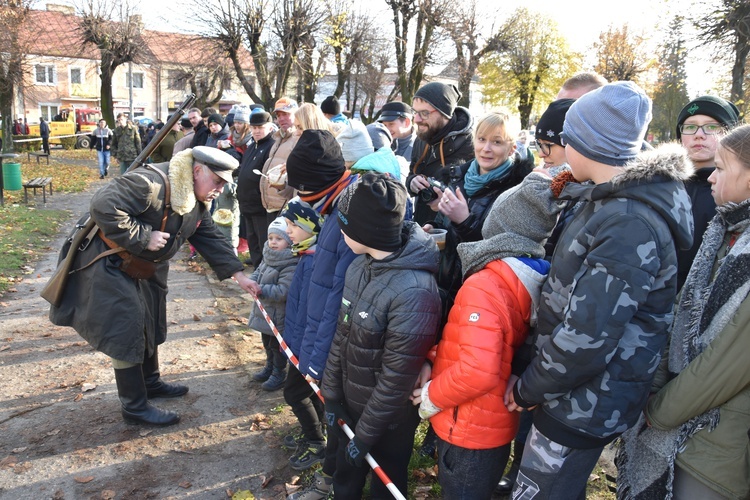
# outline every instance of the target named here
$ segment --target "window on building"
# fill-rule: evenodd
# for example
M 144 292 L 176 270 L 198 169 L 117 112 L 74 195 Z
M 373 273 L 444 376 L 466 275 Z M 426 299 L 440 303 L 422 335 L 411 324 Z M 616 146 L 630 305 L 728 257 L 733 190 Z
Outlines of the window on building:
M 39 64 L 35 66 L 35 75 L 36 83 L 41 84 L 55 84 L 56 80 L 55 75 L 55 67 L 56 66 L 52 65 Z
M 83 75 L 82 68 L 75 67 L 71 67 L 70 70 L 70 83 L 73 84 L 82 84 L 83 82 Z
M 225 74 L 222 79 L 222 90 L 232 90 L 232 77 L 231 75 L 227 75 Z
M 189 76 L 183 71 L 179 70 L 168 70 L 168 88 L 171 90 L 185 90 L 186 83 Z
M 59 105 L 55 104 L 40 104 L 40 117 L 44 117 L 47 122 L 52 121 L 54 117 L 59 114 Z
M 132 72 L 133 82 L 132 87 L 136 89 L 144 89 L 144 73 L 138 72 Z M 126 71 L 126 87 L 130 88 L 130 74 Z

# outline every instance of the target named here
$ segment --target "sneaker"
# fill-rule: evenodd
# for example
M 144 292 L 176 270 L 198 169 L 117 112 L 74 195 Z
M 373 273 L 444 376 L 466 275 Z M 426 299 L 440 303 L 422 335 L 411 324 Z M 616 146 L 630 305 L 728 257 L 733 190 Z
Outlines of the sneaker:
M 292 449 L 296 450 L 300 444 L 304 439 L 304 435 L 301 430 L 302 429 L 298 429 L 293 432 L 289 434 L 284 437 L 282 442 L 282 446 L 288 449 Z
M 101 173 L 99 179 L 102 180 L 100 179 L 104 179 L 104 175 L 101 175 Z
M 324 461 L 326 442 L 324 441 L 308 441 L 306 446 L 301 446 L 293 456 L 289 459 L 289 463 L 292 469 L 300 471 L 305 470 Z
M 315 471 L 314 476 L 313 483 L 303 490 L 294 493 L 288 496 L 286 500 L 322 500 L 328 498 L 332 491 L 332 477 L 320 471 Z

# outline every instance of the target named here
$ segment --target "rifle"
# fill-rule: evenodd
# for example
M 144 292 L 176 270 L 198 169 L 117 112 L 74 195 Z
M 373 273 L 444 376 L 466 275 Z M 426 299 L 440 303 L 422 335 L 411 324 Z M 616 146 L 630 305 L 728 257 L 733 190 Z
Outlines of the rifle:
M 68 278 L 72 271 L 73 266 L 77 253 L 85 248 L 95 235 L 98 228 L 92 217 L 88 215 L 76 224 L 74 231 L 68 238 L 69 248 L 66 257 L 60 261 L 56 270 L 41 292 L 40 296 L 56 307 L 60 305 Z
M 69 276 L 74 272 L 73 265 L 78 252 L 84 250 L 99 229 L 92 217 L 87 213 L 87 217 L 78 222 L 74 231 L 67 239 L 70 244 L 67 255 L 60 263 L 40 294 L 46 300 L 56 307 L 60 306 Z M 160 144 L 175 124 L 195 102 L 196 98 L 195 94 L 188 94 L 180 106 L 172 115 L 165 125 L 133 162 L 127 170 L 130 171 L 143 165 L 147 159 Z M 116 249 L 105 252 L 94 259 L 96 260 L 105 254 L 114 253 Z M 93 263 L 93 261 L 84 266 L 84 268 Z
M 192 93 L 187 95 L 185 99 L 164 125 L 130 165 L 127 171 L 130 171 L 143 165 L 153 152 L 160 144 L 174 126 L 184 115 L 187 111 L 194 103 L 196 99 L 196 95 Z

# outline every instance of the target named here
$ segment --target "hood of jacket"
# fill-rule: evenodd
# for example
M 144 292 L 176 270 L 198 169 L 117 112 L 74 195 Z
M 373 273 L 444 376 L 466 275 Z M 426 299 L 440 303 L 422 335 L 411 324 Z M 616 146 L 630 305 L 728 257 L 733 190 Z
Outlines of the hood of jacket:
M 430 144 L 434 145 L 445 139 L 453 136 L 471 134 L 474 123 L 474 119 L 469 110 L 458 105 L 455 109 L 453 116 L 446 126 L 432 138 Z
M 691 202 L 683 183 L 693 175 L 694 167 L 683 147 L 675 143 L 669 143 L 652 150 L 641 152 L 636 158 L 622 167 L 623 171 L 608 182 L 599 184 L 586 184 L 568 183 L 559 195 L 561 199 L 580 199 L 594 202 L 606 198 L 616 197 L 637 200 L 652 207 L 667 222 L 678 248 L 689 248 L 693 240 L 693 220 Z
M 373 275 L 395 269 L 421 270 L 436 274 L 438 269 L 440 256 L 437 246 L 430 236 L 416 223 L 412 221 L 405 221 L 401 233 L 402 247 L 385 259 L 376 260 L 366 255 L 367 262 Z

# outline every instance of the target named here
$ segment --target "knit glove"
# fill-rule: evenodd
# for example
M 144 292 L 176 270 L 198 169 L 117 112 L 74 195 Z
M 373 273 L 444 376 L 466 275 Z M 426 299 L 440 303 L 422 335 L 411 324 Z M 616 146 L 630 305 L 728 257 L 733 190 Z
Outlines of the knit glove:
M 422 419 L 428 419 L 442 411 L 442 409 L 434 405 L 430 399 L 429 394 L 429 385 L 431 384 L 431 380 L 422 387 L 421 396 L 421 401 L 418 413 Z
M 353 431 L 354 427 L 353 420 L 344 407 L 343 402 L 333 401 L 334 402 L 326 401 L 324 406 L 325 410 L 325 416 L 329 429 L 335 431 L 339 429 L 338 420 L 343 420 Z
M 345 456 L 346 460 L 351 466 L 359 468 L 365 466 L 365 457 L 369 452 L 372 447 L 364 443 L 355 435 L 348 444 L 346 448 L 346 454 Z

